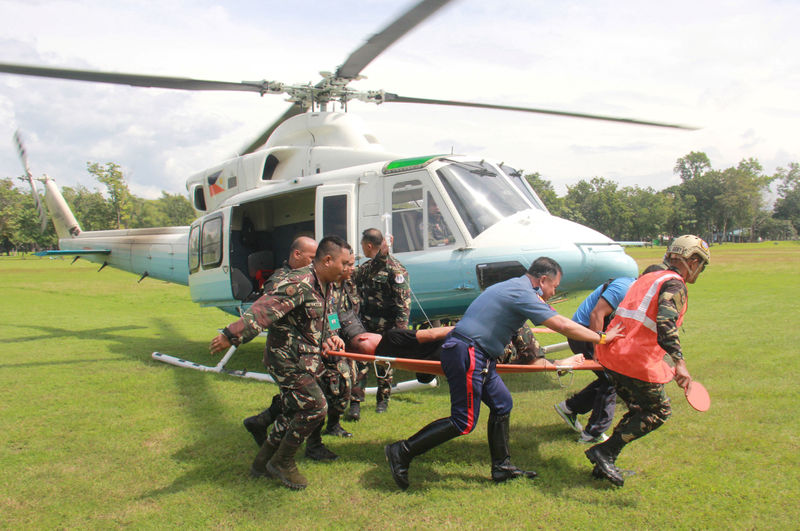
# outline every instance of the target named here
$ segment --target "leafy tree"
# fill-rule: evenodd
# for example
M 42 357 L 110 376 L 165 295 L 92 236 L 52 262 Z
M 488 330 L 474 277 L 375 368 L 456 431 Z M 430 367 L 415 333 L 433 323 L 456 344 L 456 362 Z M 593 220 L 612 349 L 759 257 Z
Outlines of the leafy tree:
M 715 198 L 715 206 L 714 210 L 724 239 L 729 227 L 749 227 L 751 242 L 755 237 L 755 232 L 760 220 L 766 219 L 763 209 L 764 200 L 763 195 L 773 178 L 763 175 L 763 168 L 756 159 L 751 158 L 742 160 L 736 167 L 729 168 L 719 173 L 721 184 L 719 191 Z
M 690 233 L 699 233 L 696 229 L 697 222 L 694 209 L 696 202 L 694 195 L 682 193 L 680 186 L 674 186 L 662 191 L 658 194 L 664 196 L 666 202 L 669 206 L 665 221 L 663 232 L 669 236 Z
M 574 186 L 567 188 L 566 203 L 575 205 L 576 210 L 581 214 L 588 226 L 618 240 L 629 233 L 633 211 L 625 201 L 624 194 L 617 190 L 617 184 L 604 178 L 596 177 L 587 182 L 582 180 Z
M 685 182 L 700 176 L 711 169 L 711 164 L 707 155 L 703 152 L 690 152 L 689 154 L 678 159 L 673 170 L 674 173 L 680 175 L 681 179 Z
M 11 178 L 0 179 L 0 245 L 2 245 L 3 251 L 7 254 L 14 248 L 15 234 L 18 228 L 18 218 L 20 207 L 20 195 Z
M 129 228 L 131 224 L 131 216 L 133 209 L 133 203 L 130 192 L 119 165 L 108 161 L 103 167 L 98 163 L 87 163 L 87 170 L 101 183 L 105 185 L 108 195 L 116 220 L 116 224 L 115 228 Z
M 166 217 L 165 225 L 170 226 L 183 226 L 190 225 L 193 220 L 197 218 L 197 214 L 188 198 L 179 194 L 172 194 L 162 191 L 162 195 L 159 199 L 155 200 Z
M 574 221 L 577 214 L 566 204 L 565 198 L 557 196 L 551 181 L 542 178 L 537 171 L 536 173 L 526 175 L 525 178 L 549 210 L 553 215 Z
M 17 220 L 18 228 L 16 232 L 15 241 L 18 249 L 37 250 L 56 247 L 58 239 L 52 221 L 48 218 L 44 230 L 42 230 L 41 218 L 35 204 L 34 199 L 30 192 L 21 190 L 21 206 Z
M 622 197 L 632 213 L 629 226 L 629 232 L 623 235 L 625 240 L 649 241 L 663 233 L 667 223 L 673 203 L 672 197 L 664 194 L 660 194 L 651 188 L 627 187 L 622 190 Z
M 93 192 L 81 185 L 76 188 L 65 187 L 61 189 L 62 194 L 76 218 L 82 230 L 90 231 L 97 230 L 104 230 L 116 228 L 116 216 L 112 206 L 98 190 Z
M 0 179 L 0 247 L 7 255 L 13 250 L 34 250 L 54 246 L 56 242 L 56 236 L 51 222 L 47 224 L 44 232 L 41 231 L 41 225 L 39 215 L 32 196 L 27 186 L 17 187 L 11 178 Z
M 800 232 L 800 164 L 796 163 L 790 163 L 788 168 L 778 168 L 774 177 L 780 181 L 777 187 L 778 197 L 773 209 L 774 217 L 783 220 L 788 220 L 793 226 L 795 232 Z

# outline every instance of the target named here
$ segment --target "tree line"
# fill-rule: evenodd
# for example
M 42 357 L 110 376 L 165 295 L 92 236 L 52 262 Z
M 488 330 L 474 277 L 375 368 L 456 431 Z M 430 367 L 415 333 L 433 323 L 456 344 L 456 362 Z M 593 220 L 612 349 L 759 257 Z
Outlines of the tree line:
M 686 233 L 698 234 L 710 242 L 796 239 L 800 230 L 800 163 L 790 163 L 787 168 L 778 168 L 773 175 L 767 175 L 758 161 L 752 158 L 743 160 L 736 166 L 721 170 L 714 169 L 704 152 L 692 152 L 677 160 L 673 170 L 681 179 L 681 184 L 657 191 L 650 187 L 620 187 L 613 181 L 598 176 L 567 187 L 566 195 L 557 196 L 551 183 L 535 173 L 525 176 L 552 214 L 590 227 L 618 241 L 651 241 Z M 87 163 L 87 170 L 100 186 L 91 190 L 81 185 L 62 188 L 62 194 L 84 230 L 95 230 L 189 225 L 197 216 L 188 199 L 182 195 L 163 192 L 161 198 L 149 200 L 131 194 L 119 164 L 110 163 Z M 42 233 L 34 201 L 27 184 L 6 178 L 0 180 L 0 248 L 3 252 L 36 250 L 57 247 L 57 237 L 50 219 Z M 767 193 L 774 183 L 778 199 L 772 205 L 767 205 Z
M 61 192 L 83 230 L 97 230 L 189 225 L 197 216 L 188 199 L 180 194 L 173 194 L 163 191 L 159 199 L 146 199 L 138 197 L 131 193 L 119 165 L 110 162 L 105 164 L 87 163 L 87 170 L 95 179 L 98 186 L 91 190 L 81 184 L 76 187 L 62 187 Z M 16 182 L 11 178 L 0 179 L 0 250 L 7 254 L 13 251 L 25 252 L 57 247 L 57 236 L 49 216 L 45 230 L 41 232 L 39 217 L 27 182 Z
M 778 168 L 773 175 L 767 175 L 756 158 L 744 159 L 736 166 L 721 170 L 713 168 L 707 155 L 702 152 L 692 152 L 676 161 L 673 172 L 681 177 L 681 184 L 657 191 L 650 187 L 620 187 L 614 182 L 599 176 L 568 187 L 565 195 L 557 196 L 551 183 L 536 173 L 525 176 L 552 214 L 590 227 L 618 241 L 653 241 L 688 233 L 700 235 L 709 242 L 775 240 L 796 239 L 800 230 L 800 164 L 791 162 L 787 168 Z M 777 199 L 771 206 L 766 203 L 772 183 L 777 183 Z

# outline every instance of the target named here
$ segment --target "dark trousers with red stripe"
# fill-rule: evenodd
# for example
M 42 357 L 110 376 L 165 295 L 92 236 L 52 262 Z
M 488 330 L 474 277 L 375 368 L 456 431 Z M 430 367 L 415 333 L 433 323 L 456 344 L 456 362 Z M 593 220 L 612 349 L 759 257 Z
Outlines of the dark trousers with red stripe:
M 496 371 L 496 360 L 490 358 L 478 347 L 466 338 L 450 334 L 442 346 L 441 353 L 441 365 L 450 387 L 451 411 L 450 419 L 462 435 L 470 433 L 476 425 L 479 415 L 481 402 L 485 403 L 490 410 L 497 415 L 507 415 L 513 406 L 512 395 Z

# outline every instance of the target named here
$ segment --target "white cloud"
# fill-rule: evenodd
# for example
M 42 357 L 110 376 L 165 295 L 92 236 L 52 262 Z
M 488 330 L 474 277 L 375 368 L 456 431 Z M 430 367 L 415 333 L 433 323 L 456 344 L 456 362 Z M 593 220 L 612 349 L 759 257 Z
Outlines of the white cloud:
M 603 176 L 627 185 L 662 187 L 678 183 L 672 172 L 675 160 L 691 151 L 705 151 L 719 169 L 749 157 L 757 157 L 768 172 L 800 158 L 794 131 L 800 112 L 796 95 L 800 90 L 800 39 L 792 26 L 800 14 L 800 3 L 773 1 L 639 3 L 634 1 L 554 2 L 523 0 L 454 1 L 364 69 L 368 79 L 353 84 L 355 89 L 384 89 L 407 96 L 479 101 L 649 119 L 703 126 L 701 131 L 686 132 L 496 111 L 385 104 L 377 108 L 353 102 L 349 110 L 361 114 L 389 150 L 408 155 L 451 151 L 501 160 L 527 171 L 538 171 L 561 191 L 581 178 Z M 101 2 L 97 0 L 27 1 L 0 0 L 0 45 L 0 61 L 233 81 L 267 78 L 290 83 L 317 81 L 319 70 L 332 70 L 366 39 L 406 6 L 385 0 L 326 2 L 299 0 L 293 3 L 240 1 L 222 3 L 182 0 Z M 18 175 L 21 170 L 10 139 L 16 126 L 23 129 L 34 173 L 50 173 L 61 184 L 94 186 L 85 170 L 86 161 L 121 163 L 135 191 L 155 198 L 162 190 L 184 194 L 184 180 L 191 174 L 227 158 L 272 122 L 287 107 L 282 97 L 238 93 L 191 93 L 39 79 L 0 74 L 0 176 Z

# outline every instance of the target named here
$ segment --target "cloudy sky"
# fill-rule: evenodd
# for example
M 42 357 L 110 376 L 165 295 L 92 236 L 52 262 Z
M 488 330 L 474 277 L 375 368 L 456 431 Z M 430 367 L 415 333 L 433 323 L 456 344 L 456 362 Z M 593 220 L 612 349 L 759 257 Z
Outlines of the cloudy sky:
M 453 151 L 501 161 L 529 172 L 538 171 L 561 192 L 582 178 L 601 176 L 629 185 L 663 188 L 679 182 L 672 172 L 676 159 L 692 151 L 706 151 L 715 168 L 723 169 L 751 156 L 759 159 L 768 174 L 791 162 L 799 162 L 800 86 L 800 2 L 789 0 L 636 2 L 630 1 L 456 0 L 389 49 L 362 72 L 369 78 L 350 85 L 358 89 L 383 89 L 406 96 L 475 101 L 610 115 L 693 125 L 703 129 L 691 132 L 497 111 L 388 104 L 378 106 L 351 102 L 349 111 L 361 116 L 388 150 L 409 156 Z M 0 0 L 0 62 L 235 81 L 268 79 L 290 83 L 317 82 L 321 70 L 334 70 L 351 52 L 405 9 L 409 2 L 381 0 L 302 0 L 286 1 L 129 0 Z M 122 165 L 134 194 L 157 198 L 161 190 L 185 194 L 185 177 L 232 156 L 288 107 L 281 97 L 239 93 L 196 93 L 33 78 L 0 74 L 0 178 L 22 174 L 11 139 L 17 127 L 25 137 L 33 173 L 48 173 L 62 185 L 95 187 L 85 163 L 113 161 Z

